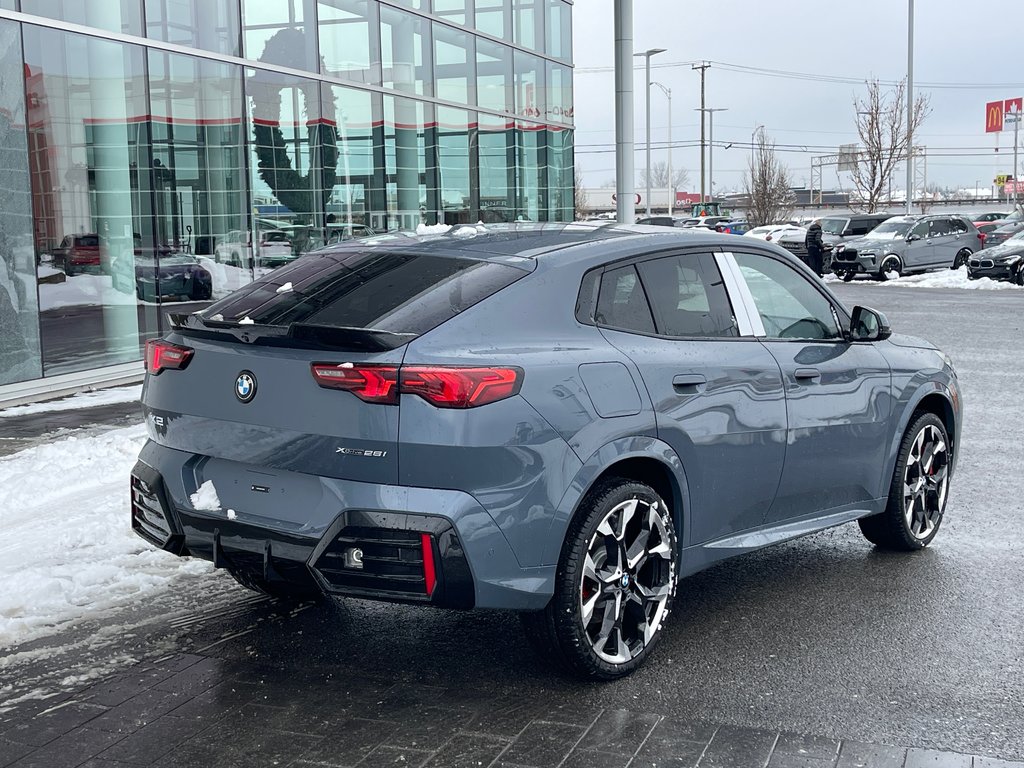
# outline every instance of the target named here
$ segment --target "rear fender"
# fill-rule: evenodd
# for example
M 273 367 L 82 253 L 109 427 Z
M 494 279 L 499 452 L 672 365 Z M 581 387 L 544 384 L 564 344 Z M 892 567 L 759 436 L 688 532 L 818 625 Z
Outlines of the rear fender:
M 688 533 L 690 508 L 688 483 L 682 463 L 673 449 L 666 443 L 656 438 L 641 435 L 618 439 L 608 443 L 591 455 L 578 471 L 559 504 L 547 535 L 543 562 L 553 564 L 558 562 L 568 528 L 588 492 L 603 475 L 617 464 L 630 458 L 655 459 L 668 469 L 673 481 L 675 498 L 667 500 L 673 507 L 677 539 L 681 548 L 686 545 L 685 537 Z

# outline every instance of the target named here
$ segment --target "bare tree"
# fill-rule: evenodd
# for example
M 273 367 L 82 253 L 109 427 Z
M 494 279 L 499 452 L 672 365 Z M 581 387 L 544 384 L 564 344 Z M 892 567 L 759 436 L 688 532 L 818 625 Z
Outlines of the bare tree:
M 583 220 L 587 215 L 589 211 L 589 200 L 588 195 L 584 187 L 584 181 L 582 169 L 577 165 L 574 170 L 574 198 L 575 220 Z
M 856 165 L 852 173 L 852 181 L 859 194 L 861 205 L 868 213 L 876 211 L 885 194 L 896 165 L 906 159 L 908 144 L 906 102 L 906 81 L 902 80 L 887 92 L 883 92 L 878 80 L 866 81 L 867 93 L 865 98 L 854 97 L 855 119 L 860 142 Z M 929 97 L 920 93 L 913 104 L 912 132 L 915 136 L 930 111 Z
M 658 161 L 651 164 L 651 187 L 655 189 L 669 189 L 669 178 L 668 165 L 666 161 Z M 682 168 L 672 168 L 672 189 L 684 191 L 689 182 L 688 172 Z M 636 185 L 638 189 L 647 185 L 646 168 L 638 169 Z
M 762 128 L 758 131 L 755 143 L 755 155 L 752 161 L 748 161 L 749 167 L 744 179 L 745 192 L 749 200 L 747 219 L 750 226 L 758 226 L 788 220 L 792 215 L 795 204 L 795 196 L 792 190 L 792 183 L 789 170 L 783 165 L 775 150 L 775 145 Z

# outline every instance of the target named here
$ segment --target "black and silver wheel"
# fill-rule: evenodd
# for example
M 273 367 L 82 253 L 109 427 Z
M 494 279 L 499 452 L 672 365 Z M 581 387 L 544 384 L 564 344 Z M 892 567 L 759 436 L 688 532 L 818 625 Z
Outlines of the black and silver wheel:
M 545 611 L 522 615 L 529 639 L 540 651 L 578 674 L 594 679 L 611 680 L 631 673 L 645 661 L 660 637 L 675 595 L 678 553 L 671 514 L 663 499 L 648 485 L 614 477 L 591 491 L 569 529 L 558 568 L 554 596 Z
M 1024 286 L 1024 265 L 1018 264 L 1017 270 L 1011 282 L 1015 282 L 1018 286 Z
M 856 273 L 852 271 L 847 271 L 842 274 L 842 279 L 844 282 L 848 282 L 852 281 L 855 277 Z
M 971 249 L 967 248 L 964 248 L 957 252 L 951 269 L 958 269 L 963 266 L 966 265 L 972 253 Z
M 878 279 L 884 281 L 889 279 L 889 273 L 895 273 L 897 278 L 901 277 L 903 273 L 904 267 L 901 257 L 891 254 L 882 259 L 877 275 Z
M 948 495 L 951 451 L 947 432 L 942 420 L 929 412 L 917 417 L 906 432 L 902 441 L 885 511 L 881 514 L 859 520 L 862 532 L 868 540 L 881 548 L 908 551 L 920 549 L 928 545 L 939 531 Z

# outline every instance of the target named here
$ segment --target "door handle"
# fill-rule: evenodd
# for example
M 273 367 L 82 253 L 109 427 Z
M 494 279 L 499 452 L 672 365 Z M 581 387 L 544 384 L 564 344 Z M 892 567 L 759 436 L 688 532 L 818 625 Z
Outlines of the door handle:
M 676 392 L 682 394 L 694 394 L 703 390 L 707 382 L 706 376 L 699 374 L 678 374 L 673 377 L 672 382 L 673 387 Z
M 819 380 L 822 377 L 819 370 L 815 368 L 797 368 L 794 373 L 794 377 L 799 381 Z

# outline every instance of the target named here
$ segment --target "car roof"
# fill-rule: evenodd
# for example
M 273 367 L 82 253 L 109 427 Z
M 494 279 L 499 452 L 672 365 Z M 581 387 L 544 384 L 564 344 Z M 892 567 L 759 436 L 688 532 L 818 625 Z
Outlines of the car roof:
M 406 253 L 460 254 L 472 258 L 500 258 L 535 259 L 549 253 L 577 246 L 629 239 L 663 240 L 666 247 L 673 242 L 698 245 L 709 244 L 720 245 L 724 242 L 734 242 L 733 236 L 716 233 L 702 228 L 688 229 L 638 224 L 621 224 L 614 222 L 574 222 L 553 224 L 517 223 L 464 225 L 454 227 L 444 233 L 402 233 L 399 237 L 350 241 L 320 249 L 321 253 L 373 249 L 400 251 Z

